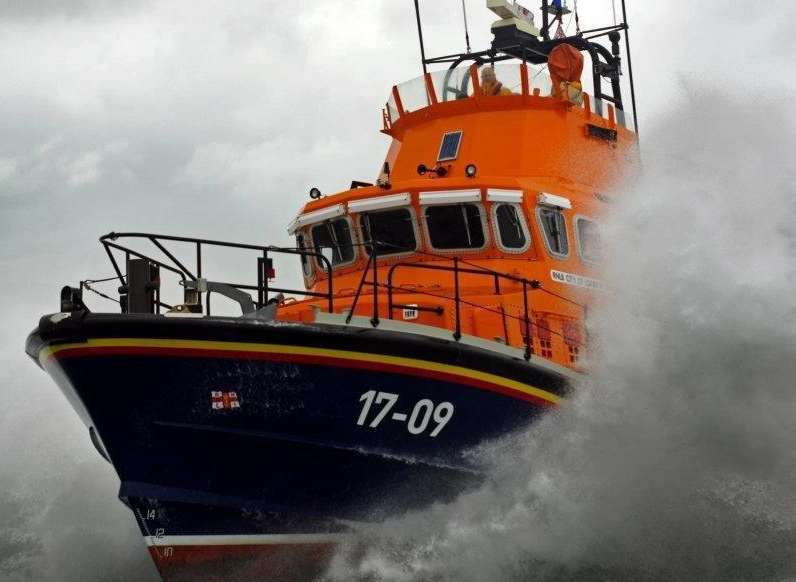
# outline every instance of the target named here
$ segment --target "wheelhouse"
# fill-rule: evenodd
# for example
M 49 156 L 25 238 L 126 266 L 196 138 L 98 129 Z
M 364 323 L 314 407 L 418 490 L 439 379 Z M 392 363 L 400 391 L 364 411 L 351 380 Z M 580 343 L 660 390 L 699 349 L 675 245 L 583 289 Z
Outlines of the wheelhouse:
M 388 263 L 398 260 L 435 260 L 455 253 L 483 260 L 493 259 L 574 261 L 587 268 L 599 263 L 601 254 L 598 222 L 594 218 L 575 212 L 566 196 L 538 192 L 485 187 L 481 189 L 406 192 L 385 197 L 353 199 L 324 216 L 314 211 L 315 216 L 299 215 L 290 228 L 299 249 L 312 249 L 328 258 L 335 273 L 359 272 L 375 253 L 377 261 Z M 302 256 L 303 275 L 308 282 L 327 277 L 326 269 L 318 260 Z

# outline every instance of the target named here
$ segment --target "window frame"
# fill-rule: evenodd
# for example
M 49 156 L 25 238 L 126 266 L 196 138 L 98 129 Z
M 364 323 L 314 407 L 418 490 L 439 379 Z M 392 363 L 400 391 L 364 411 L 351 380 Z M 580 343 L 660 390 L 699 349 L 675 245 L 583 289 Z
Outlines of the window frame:
M 353 257 L 349 262 L 334 264 L 332 261 L 332 271 L 349 266 L 357 262 L 359 258 L 358 247 L 358 243 L 354 226 L 351 216 L 346 214 L 313 224 L 309 228 L 310 240 L 312 244 L 312 248 L 315 252 L 319 252 L 315 244 L 313 231 L 315 227 L 339 220 L 343 220 L 347 221 L 351 238 L 351 242 L 353 253 Z M 318 260 L 316 256 L 314 261 L 318 270 L 320 273 L 329 274 Z
M 487 213 L 483 202 L 458 202 L 460 203 L 438 204 L 431 204 L 423 206 L 422 220 L 423 224 L 425 238 L 429 249 L 438 253 L 471 253 L 480 252 L 489 248 L 491 243 L 490 236 L 490 231 L 487 219 Z M 445 206 L 462 206 L 464 205 L 474 205 L 479 209 L 480 213 L 482 229 L 484 237 L 484 244 L 480 247 L 444 249 L 439 249 L 433 246 L 430 230 L 426 214 L 426 210 L 430 208 L 437 208 Z
M 550 257 L 557 260 L 564 260 L 570 257 L 571 253 L 571 243 L 569 236 L 566 216 L 563 208 L 545 205 L 537 205 L 536 210 L 537 223 L 540 229 L 540 234 L 547 252 Z M 567 243 L 567 253 L 564 254 L 556 252 L 551 249 L 543 220 L 541 214 L 543 210 L 551 210 L 559 212 L 562 216 L 565 230 L 565 236 Z
M 410 205 L 398 207 L 381 209 L 369 212 L 361 212 L 356 214 L 356 223 L 359 230 L 359 236 L 363 245 L 366 244 L 363 228 L 361 224 L 361 216 L 369 214 L 376 214 L 384 212 L 392 212 L 401 210 L 405 210 L 409 212 L 412 227 L 415 240 L 415 246 L 413 250 L 405 251 L 382 255 L 378 254 L 378 259 L 402 258 L 417 253 L 420 249 L 422 243 L 415 209 Z M 363 248 L 363 253 L 366 259 L 371 258 L 366 249 Z
M 504 252 L 514 254 L 522 254 L 528 251 L 532 245 L 532 240 L 527 218 L 524 211 L 522 203 L 506 202 L 492 202 L 491 215 L 493 226 L 494 236 L 497 248 Z M 503 243 L 498 222 L 497 211 L 499 207 L 504 206 L 514 206 L 521 220 L 521 224 L 525 237 L 525 246 L 518 248 L 506 247 Z
M 590 265 L 596 265 L 600 263 L 600 259 L 588 259 L 583 252 L 580 233 L 578 226 L 580 221 L 585 221 L 593 223 L 599 230 L 599 222 L 591 217 L 589 216 L 579 214 L 575 216 L 573 221 L 576 241 L 578 250 L 578 256 L 583 263 Z
M 313 280 L 316 272 L 316 258 L 312 255 L 299 255 L 302 268 L 302 273 L 305 279 L 309 281 Z M 309 228 L 300 228 L 295 231 L 296 243 L 296 247 L 299 249 L 315 253 L 313 244 L 308 245 L 308 241 L 311 243 Z M 299 246 L 298 237 L 303 237 L 304 246 L 303 249 Z M 304 259 L 306 259 L 306 265 L 308 266 L 309 274 L 305 269 L 305 264 Z

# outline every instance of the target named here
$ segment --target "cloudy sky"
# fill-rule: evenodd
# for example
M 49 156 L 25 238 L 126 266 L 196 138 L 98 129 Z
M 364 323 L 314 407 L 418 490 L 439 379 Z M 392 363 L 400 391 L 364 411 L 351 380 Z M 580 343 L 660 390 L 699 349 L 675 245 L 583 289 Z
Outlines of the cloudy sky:
M 388 143 L 379 132 L 380 112 L 391 85 L 420 74 L 411 0 L 220 1 L 208 0 L 4 0 L 0 5 L 0 365 L 0 524 L 0 576 L 13 580 L 124 579 L 144 580 L 153 573 L 127 510 L 114 500 L 117 484 L 112 470 L 93 452 L 84 429 L 50 380 L 22 355 L 24 338 L 42 313 L 56 311 L 59 286 L 110 273 L 95 239 L 110 230 L 139 230 L 261 242 L 286 243 L 285 227 L 314 185 L 326 193 L 342 189 L 353 179 L 373 180 Z M 668 111 L 719 90 L 743 96 L 745 88 L 783 96 L 793 92 L 794 10 L 786 0 L 775 0 L 745 14 L 735 2 L 629 2 L 643 133 Z M 426 0 L 423 4 L 428 55 L 464 50 L 460 0 Z M 473 48 L 487 46 L 492 17 L 481 0 L 467 0 Z M 593 27 L 612 23 L 610 0 L 580 0 L 582 26 Z

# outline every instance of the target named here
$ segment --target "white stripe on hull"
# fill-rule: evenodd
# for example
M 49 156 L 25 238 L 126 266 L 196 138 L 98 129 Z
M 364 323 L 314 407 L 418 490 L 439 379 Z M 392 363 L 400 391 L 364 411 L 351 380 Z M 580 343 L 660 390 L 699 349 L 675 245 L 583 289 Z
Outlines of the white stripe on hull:
M 152 547 L 177 546 L 226 546 L 289 544 L 339 543 L 346 538 L 348 534 L 330 534 L 269 534 L 247 535 L 180 535 L 144 536 L 147 546 Z

